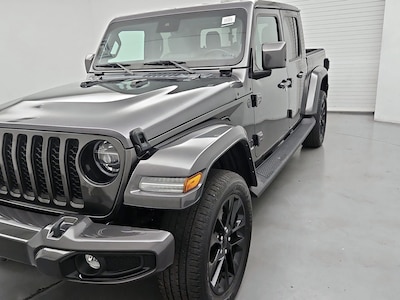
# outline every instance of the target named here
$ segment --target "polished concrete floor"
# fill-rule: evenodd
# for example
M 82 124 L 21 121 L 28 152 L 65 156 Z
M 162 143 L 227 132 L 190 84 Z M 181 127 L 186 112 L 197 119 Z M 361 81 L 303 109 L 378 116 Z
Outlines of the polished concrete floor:
M 347 299 L 351 300 L 400 299 L 400 125 L 375 123 L 372 115 L 356 114 L 329 114 L 326 138 L 323 148 L 313 150 L 299 150 L 262 198 L 253 200 L 254 222 L 251 251 L 245 276 L 237 298 L 241 300 L 272 299 Z M 102 286 L 82 285 L 56 281 L 38 273 L 35 269 L 12 262 L 0 262 L 0 299 L 98 299 L 116 299 L 154 300 L 161 299 L 154 279 L 116 286 Z

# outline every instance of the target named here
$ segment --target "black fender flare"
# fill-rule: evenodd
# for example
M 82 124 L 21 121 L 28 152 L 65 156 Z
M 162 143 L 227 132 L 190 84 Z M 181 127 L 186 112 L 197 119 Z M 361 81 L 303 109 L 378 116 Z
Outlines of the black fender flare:
M 203 188 L 209 172 L 213 164 L 225 153 L 240 142 L 245 149 L 246 157 L 242 158 L 248 160 L 250 173 L 249 177 L 252 184 L 256 184 L 255 167 L 252 158 L 246 132 L 244 128 L 240 126 L 235 126 L 225 123 L 223 124 L 213 124 L 191 132 L 163 146 L 148 159 L 140 161 L 133 172 L 124 193 L 124 204 L 132 206 L 163 209 L 183 209 L 197 202 L 201 197 Z M 172 194 L 171 193 L 149 192 L 140 190 L 139 184 L 142 177 L 174 177 L 187 178 L 199 172 L 202 172 L 202 178 L 199 185 L 194 189 L 186 193 Z

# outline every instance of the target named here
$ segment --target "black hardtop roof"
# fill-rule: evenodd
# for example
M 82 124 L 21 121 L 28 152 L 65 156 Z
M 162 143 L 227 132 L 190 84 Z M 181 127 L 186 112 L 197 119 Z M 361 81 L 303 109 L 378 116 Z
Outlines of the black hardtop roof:
M 278 9 L 295 11 L 299 11 L 300 10 L 296 7 L 288 4 L 270 1 L 259 0 L 254 2 L 256 8 L 260 7 L 265 8 L 269 8 Z
M 270 1 L 259 0 L 257 1 L 224 1 L 220 3 L 210 4 L 203 4 L 195 5 L 179 8 L 170 9 L 143 13 L 120 17 L 116 18 L 111 22 L 116 22 L 130 20 L 138 18 L 154 17 L 161 16 L 177 14 L 182 13 L 187 13 L 201 11 L 205 11 L 221 9 L 243 8 L 249 11 L 253 8 L 261 8 L 278 9 L 296 11 L 300 11 L 297 7 L 287 4 Z

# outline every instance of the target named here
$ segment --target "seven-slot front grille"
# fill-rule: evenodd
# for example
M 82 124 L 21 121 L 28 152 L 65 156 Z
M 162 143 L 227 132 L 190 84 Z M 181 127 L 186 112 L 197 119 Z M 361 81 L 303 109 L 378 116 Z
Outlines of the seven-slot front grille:
M 79 146 L 79 140 L 31 133 L 2 132 L 0 136 L 0 145 L 1 149 L 0 162 L 0 194 L 7 199 L 28 202 L 38 205 L 66 209 L 83 209 L 84 205 L 82 193 L 81 182 L 77 169 L 76 162 Z

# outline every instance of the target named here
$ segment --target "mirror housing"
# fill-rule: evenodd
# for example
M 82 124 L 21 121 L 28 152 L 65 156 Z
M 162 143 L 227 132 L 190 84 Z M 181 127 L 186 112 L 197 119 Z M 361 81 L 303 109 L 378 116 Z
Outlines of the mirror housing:
M 286 67 L 287 52 L 286 51 L 286 42 L 283 41 L 279 42 L 262 44 L 262 65 L 264 70 L 269 70 Z
M 85 59 L 85 68 L 87 73 L 88 73 L 93 62 L 95 55 L 96 54 L 88 54 Z

